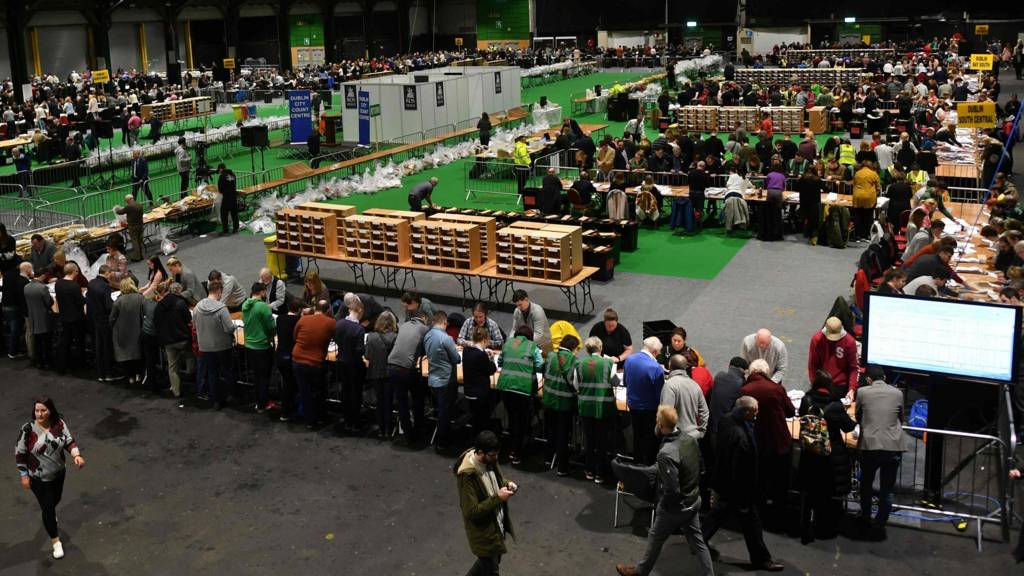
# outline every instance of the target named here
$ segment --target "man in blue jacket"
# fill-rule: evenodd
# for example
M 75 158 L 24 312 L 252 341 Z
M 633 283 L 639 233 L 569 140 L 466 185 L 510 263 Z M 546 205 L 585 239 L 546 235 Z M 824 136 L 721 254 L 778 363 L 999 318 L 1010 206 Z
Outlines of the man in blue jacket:
M 437 428 L 435 442 L 435 450 L 439 452 L 446 451 L 450 426 L 450 410 L 457 391 L 457 382 L 453 386 L 455 366 L 461 362 L 461 358 L 457 350 L 453 339 L 447 333 L 447 315 L 441 311 L 436 311 L 433 318 L 433 328 L 426 333 L 423 340 L 424 354 L 429 363 L 428 385 L 437 407 Z
M 131 177 L 132 189 L 132 195 L 137 198 L 140 197 L 138 192 L 140 187 L 143 189 L 147 198 L 152 205 L 153 197 L 150 189 L 149 182 L 148 161 L 139 149 L 133 151 L 132 173 Z
M 648 465 L 653 464 L 658 447 L 655 433 L 656 415 L 660 400 L 662 387 L 664 383 L 664 369 L 657 360 L 662 348 L 662 342 L 656 337 L 648 337 L 643 342 L 643 350 L 638 354 L 631 354 L 624 362 L 624 380 L 627 391 L 627 404 L 630 413 L 633 436 L 633 455 L 638 462 Z

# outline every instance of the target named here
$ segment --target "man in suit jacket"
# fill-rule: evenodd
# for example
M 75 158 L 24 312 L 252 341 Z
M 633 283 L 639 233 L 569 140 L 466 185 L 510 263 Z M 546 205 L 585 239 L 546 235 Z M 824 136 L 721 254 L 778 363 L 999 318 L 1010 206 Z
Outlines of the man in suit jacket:
M 78 271 L 77 265 L 68 262 L 63 269 L 64 276 L 56 281 L 54 290 L 58 311 L 58 316 L 61 326 L 57 365 L 59 373 L 65 373 L 69 365 L 76 365 L 85 348 L 85 299 L 76 278 Z
M 27 314 L 24 293 L 24 289 L 32 275 L 32 267 L 30 263 L 23 262 L 16 268 L 3 273 L 2 300 L 2 307 L 3 317 L 7 330 L 5 341 L 8 357 L 12 359 L 18 359 L 24 357 L 20 352 L 22 339 L 24 332 L 24 321 Z
M 858 389 L 856 396 L 856 416 L 861 428 L 858 442 L 861 458 L 861 482 L 862 522 L 869 525 L 874 537 L 881 540 L 885 538 L 885 527 L 892 505 L 892 493 L 903 452 L 903 392 L 885 382 L 885 373 L 880 367 L 872 365 L 866 369 L 867 380 L 872 384 Z M 873 522 L 870 516 L 874 477 L 880 471 L 879 507 Z
M 29 329 L 27 335 L 32 341 L 29 345 L 32 366 L 38 368 L 46 368 L 49 362 L 52 343 L 51 339 L 52 329 L 52 309 L 54 301 L 50 294 L 46 284 L 38 280 L 33 280 L 24 287 L 24 297 L 26 306 Z M 34 276 L 34 272 L 28 264 L 30 276 Z
M 710 546 L 710 540 L 728 517 L 736 513 L 740 522 L 751 563 L 755 570 L 780 571 L 784 568 L 782 564 L 773 561 L 764 541 L 755 497 L 758 490 L 758 446 L 753 431 L 759 408 L 757 400 L 750 396 L 741 396 L 736 402 L 734 410 L 720 422 L 716 439 L 714 481 L 714 486 L 719 496 L 702 526 L 704 541 Z M 712 556 L 718 555 L 712 547 Z
M 101 265 L 97 276 L 89 282 L 86 297 L 87 316 L 92 326 L 96 369 L 98 374 L 98 381 L 105 382 L 114 381 L 113 366 L 113 339 L 112 330 L 109 319 L 113 303 L 112 295 L 113 290 L 110 284 L 111 270 L 107 265 Z

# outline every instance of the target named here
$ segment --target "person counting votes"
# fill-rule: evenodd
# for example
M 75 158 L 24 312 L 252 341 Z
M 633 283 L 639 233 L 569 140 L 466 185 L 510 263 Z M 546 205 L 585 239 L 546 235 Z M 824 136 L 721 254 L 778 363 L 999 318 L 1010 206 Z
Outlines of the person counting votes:
M 788 362 L 788 353 L 785 343 L 780 339 L 772 334 L 770 330 L 763 328 L 743 339 L 741 346 L 740 356 L 750 363 L 758 359 L 763 359 L 767 363 L 769 377 L 775 382 L 781 384 L 785 378 Z
M 488 329 L 476 325 L 472 330 L 470 345 L 462 344 L 463 388 L 465 397 L 468 401 L 472 427 L 477 432 L 491 429 L 491 400 L 492 396 L 491 383 L 492 376 L 496 373 L 497 368 L 492 358 L 492 346 Z M 390 421 L 391 416 L 389 411 L 387 416 Z M 472 318 L 466 322 L 472 322 Z
M 577 404 L 576 392 L 578 387 L 576 374 L 578 361 L 574 352 L 579 346 L 579 341 L 573 334 L 567 334 L 561 339 L 558 349 L 548 354 L 544 369 L 544 393 L 542 398 L 544 410 L 545 428 L 554 453 L 554 461 L 557 465 L 557 476 L 567 476 L 570 470 L 569 447 Z
M 906 283 L 907 276 L 906 272 L 898 268 L 889 268 L 883 275 L 883 281 L 875 291 L 881 294 L 904 294 L 903 290 Z
M 824 371 L 830 376 L 833 386 L 837 392 L 848 400 L 852 400 L 857 389 L 859 376 L 859 366 L 856 342 L 852 336 L 846 332 L 839 318 L 833 316 L 827 319 L 823 328 L 812 336 L 809 347 L 808 358 L 808 381 L 814 382 L 819 371 Z
M 550 334 L 550 328 L 545 311 L 540 305 L 531 301 L 526 291 L 518 288 L 513 293 L 512 298 L 514 306 L 512 332 L 516 332 L 520 327 L 527 326 L 532 332 L 532 341 L 544 351 L 550 350 L 551 343 Z
M 661 405 L 673 407 L 678 416 L 678 427 L 683 433 L 699 440 L 705 436 L 709 420 L 709 410 L 702 389 L 690 376 L 687 371 L 689 367 L 686 357 L 676 353 L 670 358 L 669 365 L 670 372 L 662 388 L 660 401 Z
M 588 337 L 584 345 L 585 354 L 578 363 L 577 372 L 578 409 L 582 424 L 584 445 L 584 465 L 586 478 L 600 484 L 611 475 L 609 454 L 612 447 L 612 434 L 615 429 L 617 408 L 613 389 L 619 382 L 619 378 L 614 369 L 614 363 L 602 354 L 602 344 L 600 338 Z
M 907 275 L 908 282 L 912 282 L 917 278 L 921 276 L 927 275 L 937 268 L 945 268 L 949 271 L 949 263 L 953 256 L 955 249 L 947 245 L 940 245 L 933 254 L 926 254 L 917 258 L 910 266 L 905 268 Z
M 410 191 L 408 195 L 408 203 L 411 211 L 421 211 L 423 202 L 427 202 L 428 207 L 433 208 L 434 204 L 432 200 L 432 193 L 438 182 L 437 177 L 433 177 L 428 180 L 415 185 Z
M 763 499 L 760 505 L 764 507 L 766 513 L 771 512 L 767 517 L 778 521 L 783 517 L 785 506 L 785 495 L 788 488 L 789 468 L 792 444 L 793 440 L 786 419 L 795 416 L 794 406 L 783 387 L 769 378 L 770 367 L 765 359 L 756 359 L 750 363 L 746 384 L 740 390 L 743 395 L 750 396 L 757 400 L 760 412 L 754 430 L 759 452 L 760 486 Z
M 951 279 L 951 271 L 944 265 L 939 265 L 935 267 L 930 275 L 922 275 L 909 282 L 903 287 L 904 294 L 933 296 L 936 295 L 951 296 L 955 294 L 946 287 L 947 282 Z
M 643 342 L 643 349 L 638 353 L 629 356 L 624 363 L 623 379 L 626 387 L 626 394 L 633 432 L 633 457 L 641 464 L 649 465 L 653 463 L 657 447 L 654 436 L 654 421 L 657 408 L 660 403 L 662 388 L 664 384 L 664 370 L 657 360 L 662 348 L 662 342 L 656 337 L 648 337 Z
M 589 332 L 589 336 L 599 338 L 602 342 L 603 353 L 617 363 L 622 363 L 633 351 L 631 336 L 628 330 L 620 324 L 617 312 L 613 308 L 609 308 L 604 311 L 603 321 L 594 325 Z
M 542 372 L 545 366 L 540 347 L 534 341 L 534 330 L 529 326 L 524 324 L 515 329 L 513 336 L 505 342 L 497 363 L 502 369 L 497 382 L 497 388 L 501 393 L 504 405 L 508 413 L 510 438 L 509 457 L 512 464 L 516 465 L 522 462 L 523 453 L 529 434 L 532 402 L 537 390 L 537 374 Z
M 659 360 L 664 367 L 668 369 L 669 360 L 672 356 L 677 354 L 685 356 L 692 352 L 698 362 L 689 364 L 691 368 L 695 366 L 704 367 L 706 366 L 704 359 L 696 349 L 688 345 L 687 340 L 687 332 L 684 327 L 679 326 L 673 329 L 669 342 L 669 346 L 665 347 Z
M 466 319 L 459 331 L 457 345 L 464 347 L 472 347 L 476 343 L 475 336 L 476 330 L 483 329 L 488 335 L 488 348 L 494 350 L 500 350 L 504 342 L 504 338 L 498 325 L 495 321 L 488 317 L 488 310 L 487 305 L 483 302 L 477 302 L 474 307 L 471 317 Z
M 221 283 L 222 293 L 219 300 L 227 307 L 228 311 L 233 313 L 241 311 L 241 307 L 246 299 L 246 295 L 244 290 L 238 281 L 235 276 L 223 273 L 217 270 L 212 270 L 208 276 L 208 282 L 212 282 L 217 281 Z
M 451 337 L 447 332 L 447 315 L 442 311 L 434 312 L 432 328 L 423 336 L 423 349 L 425 358 L 429 361 L 429 371 L 427 383 L 437 409 L 437 426 L 435 444 L 435 450 L 440 452 L 447 450 L 451 425 L 451 413 L 457 394 L 455 378 L 456 365 L 460 364 L 461 358 Z

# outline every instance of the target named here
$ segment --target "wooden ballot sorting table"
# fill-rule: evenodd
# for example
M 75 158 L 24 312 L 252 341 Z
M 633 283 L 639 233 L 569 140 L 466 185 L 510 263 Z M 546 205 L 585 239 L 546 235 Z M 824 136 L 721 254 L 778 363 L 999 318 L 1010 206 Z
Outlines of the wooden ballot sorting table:
M 442 213 L 427 215 L 421 212 L 376 208 L 356 215 L 352 206 L 309 203 L 278 211 L 274 253 L 307 258 L 307 264 L 319 270 L 318 260 L 341 262 L 352 270 L 355 281 L 369 289 L 380 273 L 385 287 L 402 293 L 410 281 L 416 286 L 415 271 L 432 272 L 453 276 L 462 288 L 462 307 L 475 300 L 504 301 L 516 282 L 558 288 L 567 299 L 569 311 L 582 317 L 594 309 L 590 281 L 599 268 L 583 266 L 583 232 L 580 226 L 528 221 L 514 222 L 498 231 L 496 217 Z M 367 281 L 365 266 L 372 269 L 372 279 Z

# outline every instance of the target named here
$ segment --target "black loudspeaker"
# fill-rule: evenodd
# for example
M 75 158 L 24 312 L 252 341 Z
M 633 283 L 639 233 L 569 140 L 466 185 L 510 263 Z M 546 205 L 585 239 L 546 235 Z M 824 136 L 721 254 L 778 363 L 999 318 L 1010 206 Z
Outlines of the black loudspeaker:
M 182 83 L 181 64 L 178 62 L 171 62 L 167 64 L 167 83 L 179 85 Z
M 548 102 L 548 98 L 545 96 L 541 96 L 539 100 L 539 104 L 541 108 L 543 108 L 547 106 Z
M 269 140 L 268 127 L 265 125 L 253 125 L 251 126 L 243 126 L 241 129 L 241 141 L 243 146 L 251 148 L 256 147 L 269 147 Z
M 113 125 L 111 121 L 105 121 L 101 120 L 94 123 L 94 128 L 97 138 L 106 139 L 113 139 Z

